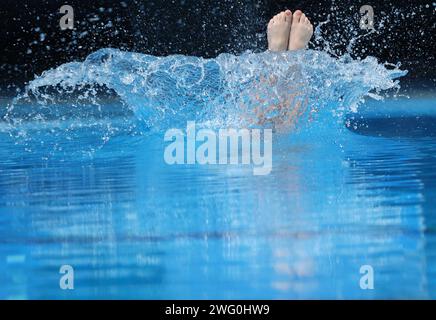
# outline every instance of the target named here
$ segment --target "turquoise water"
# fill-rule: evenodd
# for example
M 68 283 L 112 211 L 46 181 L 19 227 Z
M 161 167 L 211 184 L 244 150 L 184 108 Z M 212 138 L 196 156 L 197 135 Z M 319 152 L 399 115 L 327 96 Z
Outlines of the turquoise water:
M 436 298 L 436 220 L 434 216 L 436 203 L 436 128 L 435 98 L 368 100 L 368 92 L 374 97 L 396 86 L 396 79 L 403 74 L 399 69 L 389 70 L 375 60 L 341 61 L 312 52 L 300 57 L 291 74 L 300 74 L 300 87 L 287 87 L 288 91 L 312 88 L 304 92 L 309 101 L 307 113 L 293 130 L 273 133 L 273 167 L 270 175 L 254 176 L 248 165 L 168 165 L 163 159 L 165 129 L 172 126 L 182 129 L 190 118 L 212 128 L 245 124 L 237 106 L 253 103 L 250 81 L 261 78 L 257 72 L 267 61 L 279 80 L 260 89 L 268 103 L 276 98 L 289 73 L 289 57 L 244 55 L 239 58 L 228 55 L 214 60 L 180 57 L 159 60 L 138 54 L 135 59 L 117 51 L 108 52 L 113 56 L 101 64 L 103 50 L 86 61 L 54 69 L 29 85 L 36 101 L 9 104 L 3 115 L 0 139 L 0 298 L 69 298 L 222 299 L 355 298 Z M 66 87 L 94 84 L 109 86 L 120 98 L 95 101 L 100 95 L 87 87 L 74 99 L 75 103 L 51 101 L 55 95 L 42 89 L 46 85 Z M 74 290 L 61 290 L 59 269 L 63 264 L 74 267 Z M 374 290 L 362 290 L 359 286 L 361 265 L 371 265 L 374 271 Z M 324 65 L 302 63 L 299 59 L 322 59 Z M 250 60 L 253 68 L 236 67 Z M 92 104 L 80 100 L 91 96 Z

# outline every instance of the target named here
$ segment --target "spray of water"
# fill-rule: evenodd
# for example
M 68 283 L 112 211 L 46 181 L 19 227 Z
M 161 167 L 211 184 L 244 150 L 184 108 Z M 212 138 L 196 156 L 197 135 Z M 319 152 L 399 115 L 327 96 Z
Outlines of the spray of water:
M 165 57 L 158 57 L 110 49 L 102 49 L 92 54 L 83 62 L 68 63 L 47 71 L 30 83 L 25 93 L 15 98 L 9 107 L 5 118 L 19 124 L 21 120 L 18 114 L 13 114 L 19 104 L 33 102 L 35 109 L 41 109 L 31 120 L 47 121 L 51 104 L 56 104 L 66 96 L 75 95 L 70 107 L 74 108 L 84 103 L 93 104 L 101 108 L 101 102 L 97 101 L 102 87 L 112 90 L 133 111 L 137 120 L 143 122 L 147 127 L 157 129 L 192 119 L 202 122 L 213 121 L 218 125 L 256 123 L 255 115 L 270 118 L 281 111 L 293 111 L 297 99 L 304 102 L 305 109 L 314 112 L 332 103 L 336 103 L 335 112 L 346 109 L 355 110 L 360 100 L 366 96 L 379 97 L 381 91 L 398 88 L 398 78 L 407 73 L 396 66 L 378 63 L 377 59 L 371 57 L 361 60 L 353 60 L 348 54 L 336 59 L 325 52 L 312 50 L 280 53 L 267 52 L 258 54 L 248 52 L 238 56 L 223 54 L 214 59 L 207 59 L 177 55 Z
M 139 133 L 158 132 L 170 127 L 183 127 L 189 119 L 210 127 L 230 127 L 265 126 L 288 130 L 314 124 L 319 113 L 329 113 L 333 121 L 342 121 L 343 112 L 355 112 L 365 97 L 381 99 L 384 92 L 400 88 L 398 78 L 406 74 L 399 65 L 383 64 L 373 57 L 353 59 L 350 53 L 338 56 L 323 36 L 322 27 L 330 22 L 329 18 L 316 27 L 314 41 L 323 44 L 323 50 L 309 50 L 279 53 L 268 52 L 260 53 L 246 52 L 240 55 L 222 54 L 213 59 L 179 55 L 161 57 L 112 49 L 101 49 L 91 54 L 82 62 L 71 62 L 47 71 L 29 83 L 25 91 L 14 99 L 7 109 L 2 128 L 23 141 L 34 136 L 34 132 L 54 128 L 60 132 L 70 131 L 78 127 L 97 127 L 104 142 L 121 130 Z M 352 39 L 347 47 L 350 52 L 361 35 Z

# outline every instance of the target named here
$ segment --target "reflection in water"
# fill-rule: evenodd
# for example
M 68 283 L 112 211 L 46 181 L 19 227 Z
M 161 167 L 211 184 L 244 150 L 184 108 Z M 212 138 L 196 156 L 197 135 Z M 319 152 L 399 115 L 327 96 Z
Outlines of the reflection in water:
M 93 135 L 81 132 L 80 140 L 62 140 L 58 134 L 52 143 L 33 145 L 32 152 L 24 152 L 23 147 L 2 133 L 0 141 L 0 298 L 276 298 L 435 298 L 435 219 L 432 215 L 436 197 L 436 143 L 428 138 L 378 138 L 345 132 L 338 138 L 320 140 L 275 136 L 272 174 L 268 176 L 253 176 L 251 168 L 240 166 L 167 166 L 163 160 L 164 143 L 161 136 L 134 137 L 122 134 L 113 138 L 92 156 L 79 152 L 84 144 L 91 146 L 95 143 Z M 62 264 L 71 264 L 75 270 L 75 289 L 70 291 L 59 290 L 59 269 Z M 359 288 L 359 267 L 365 264 L 373 265 L 375 273 L 375 290 L 365 291 Z M 62 153 L 49 154 L 54 143 Z
M 413 297 L 435 298 L 435 260 L 434 251 L 436 222 L 434 216 L 436 201 L 436 156 L 436 143 L 431 137 L 435 134 L 430 132 L 429 137 L 388 139 L 382 138 L 360 138 L 358 150 L 352 150 L 354 155 L 350 162 L 352 167 L 351 174 L 351 183 L 357 186 L 359 191 L 358 195 L 364 201 L 361 205 L 366 206 L 365 201 L 375 201 L 373 223 L 382 226 L 387 235 L 380 247 L 384 252 L 384 267 L 387 271 L 383 279 L 386 279 L 386 287 L 391 281 L 401 282 L 401 287 L 392 286 L 392 294 L 398 289 L 402 290 L 403 298 L 413 293 Z M 385 249 L 387 240 L 393 242 L 389 245 L 396 249 L 390 252 Z M 360 148 L 368 150 L 364 155 L 358 153 Z M 388 237 L 394 230 L 398 234 L 394 237 Z

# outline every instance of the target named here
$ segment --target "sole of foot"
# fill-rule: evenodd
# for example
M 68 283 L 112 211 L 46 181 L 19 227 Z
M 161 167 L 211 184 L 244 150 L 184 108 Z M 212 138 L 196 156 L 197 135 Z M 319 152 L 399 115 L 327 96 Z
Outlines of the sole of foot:
M 291 10 L 286 10 L 274 16 L 270 21 L 267 28 L 268 42 L 268 47 L 270 51 L 286 51 L 288 47 L 291 28 L 293 16 Z
M 308 46 L 309 41 L 313 34 L 313 27 L 310 21 L 302 11 L 298 10 L 293 13 L 288 49 L 288 50 L 292 51 L 297 50 L 304 49 Z

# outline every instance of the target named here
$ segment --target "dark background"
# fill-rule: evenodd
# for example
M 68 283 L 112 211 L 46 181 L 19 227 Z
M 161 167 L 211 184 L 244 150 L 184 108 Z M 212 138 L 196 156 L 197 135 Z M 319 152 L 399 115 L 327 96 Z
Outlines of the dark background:
M 298 0 L 222 0 L 218 1 L 192 0 L 125 0 L 121 1 L 99 0 L 26 0 L 22 1 L 0 0 L 0 7 L 0 86 L 2 94 L 13 94 L 27 82 L 45 70 L 73 60 L 81 60 L 99 48 L 110 47 L 156 55 L 181 54 L 214 57 L 223 52 L 240 53 L 246 50 L 263 51 L 267 46 L 265 28 L 271 16 L 286 8 L 303 10 L 315 25 L 330 18 L 330 22 L 323 27 L 323 37 L 330 45 L 332 54 L 344 54 L 351 39 L 367 32 L 359 29 L 359 7 L 365 4 L 373 6 L 375 13 L 375 25 L 378 32 L 358 39 L 351 53 L 354 58 L 363 58 L 368 55 L 376 56 L 381 62 L 401 63 L 403 68 L 409 70 L 408 76 L 402 80 L 403 91 L 419 90 L 426 92 L 435 92 L 436 80 L 435 55 L 435 1 L 412 1 L 332 0 L 320 1 Z M 75 10 L 75 30 L 60 30 L 59 21 L 62 15 L 58 9 L 64 4 L 70 4 Z M 323 49 L 327 43 L 314 40 L 310 48 Z

